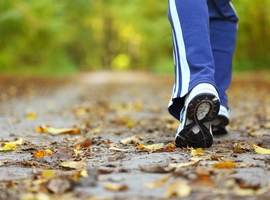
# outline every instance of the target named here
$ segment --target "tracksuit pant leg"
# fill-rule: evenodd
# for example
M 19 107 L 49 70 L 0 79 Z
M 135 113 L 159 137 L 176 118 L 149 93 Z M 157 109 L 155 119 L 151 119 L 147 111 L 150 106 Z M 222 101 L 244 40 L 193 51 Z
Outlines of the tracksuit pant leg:
M 168 17 L 172 27 L 174 60 L 175 64 L 175 83 L 173 89 L 172 96 L 168 106 L 169 111 L 177 120 L 184 103 L 185 95 L 194 87 L 200 83 L 208 83 L 214 85 L 218 90 L 221 101 L 221 105 L 228 107 L 227 102 L 227 97 L 225 92 L 230 85 L 232 69 L 232 57 L 234 52 L 237 28 L 237 23 L 238 19 L 230 1 L 231 0 L 169 0 Z

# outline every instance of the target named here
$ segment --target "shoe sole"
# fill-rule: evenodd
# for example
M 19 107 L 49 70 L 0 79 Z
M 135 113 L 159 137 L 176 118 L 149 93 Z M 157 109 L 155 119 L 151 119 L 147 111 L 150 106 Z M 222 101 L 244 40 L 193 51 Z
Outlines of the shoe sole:
M 186 117 L 191 120 L 193 120 L 192 124 L 185 125 L 182 131 L 178 135 L 175 140 L 176 146 L 179 147 L 196 147 L 205 148 L 210 147 L 213 143 L 213 136 L 211 132 L 203 123 L 208 122 L 212 122 L 217 116 L 219 111 L 220 103 L 219 99 L 215 95 L 208 93 L 204 93 L 196 96 L 190 101 L 187 107 L 187 113 Z M 196 133 L 194 133 L 193 130 L 196 126 L 200 130 Z M 211 130 L 211 125 L 210 128 Z
M 226 128 L 226 127 L 229 123 L 229 119 L 226 117 L 222 115 L 218 116 L 219 121 L 220 119 L 220 124 L 216 126 L 212 126 L 214 125 L 211 126 L 217 128 L 217 130 L 215 131 L 213 131 L 213 135 L 224 135 L 228 133 L 227 129 Z

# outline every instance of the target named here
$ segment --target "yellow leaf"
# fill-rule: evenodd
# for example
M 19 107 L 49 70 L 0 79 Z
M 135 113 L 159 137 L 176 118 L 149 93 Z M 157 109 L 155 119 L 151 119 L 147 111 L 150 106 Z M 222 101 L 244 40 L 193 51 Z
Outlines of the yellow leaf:
M 88 177 L 88 172 L 85 168 L 84 170 L 83 170 L 78 174 L 82 177 Z
M 85 115 L 87 114 L 87 110 L 84 108 L 78 108 L 78 110 L 77 108 L 75 112 L 76 116 Z
M 212 167 L 215 168 L 237 168 L 237 165 L 235 163 L 227 161 L 228 162 L 224 162 L 213 164 Z
M 12 142 L 5 142 L 5 145 L 10 144 L 14 144 L 14 145 L 18 144 L 22 144 L 23 142 L 22 138 L 19 139 L 19 140 Z
M 171 182 L 166 189 L 165 197 L 167 198 L 171 197 L 175 195 L 180 198 L 188 197 L 190 194 L 192 190 L 190 186 L 182 180 L 176 180 L 178 181 Z
M 50 179 L 55 177 L 56 176 L 54 172 L 50 170 L 45 170 L 42 172 L 42 176 L 46 179 Z
M 14 144 L 7 144 L 3 147 L 2 151 L 11 150 L 19 150 L 19 148 Z
M 31 113 L 27 113 L 27 118 L 28 120 L 32 120 L 36 118 L 36 114 L 33 112 L 29 112 Z
M 256 145 L 253 145 L 253 147 L 257 153 L 262 154 L 270 154 L 270 150 L 263 148 L 260 147 Z
M 147 183 L 143 184 L 143 187 L 151 189 L 154 188 L 159 187 L 165 184 L 167 180 L 168 180 L 173 176 L 170 174 L 168 175 L 167 175 L 163 178 L 157 181 L 151 183 Z
M 85 162 L 81 161 L 79 162 L 67 160 L 67 161 L 60 163 L 59 165 L 63 167 L 74 169 L 80 169 L 86 167 L 87 165 Z
M 85 169 L 79 172 L 79 173 L 74 175 L 73 178 L 73 180 L 77 182 L 78 181 L 80 177 L 88 177 L 88 171 Z
M 48 132 L 46 128 L 47 127 L 41 126 L 40 126 L 36 128 L 36 132 Z
M 127 190 L 128 188 L 128 186 L 124 184 L 109 183 L 105 184 L 104 183 L 104 187 L 106 190 L 113 191 L 120 191 Z
M 199 148 L 195 150 L 193 149 L 191 150 L 191 154 L 194 156 L 204 156 L 208 154 L 203 153 L 203 149 L 201 148 Z
M 152 145 L 145 146 L 139 143 L 137 144 L 139 149 L 144 150 L 154 150 L 162 148 L 164 145 L 163 143 L 160 143 Z
M 80 134 L 80 130 L 76 128 L 72 127 L 73 128 L 55 128 L 48 126 L 40 126 L 36 128 L 36 132 L 42 132 L 49 133 L 53 135 L 64 134 Z
M 38 158 L 44 158 L 45 155 L 48 154 L 52 155 L 54 153 L 51 151 L 47 151 L 41 150 L 36 152 L 32 155 L 35 157 Z

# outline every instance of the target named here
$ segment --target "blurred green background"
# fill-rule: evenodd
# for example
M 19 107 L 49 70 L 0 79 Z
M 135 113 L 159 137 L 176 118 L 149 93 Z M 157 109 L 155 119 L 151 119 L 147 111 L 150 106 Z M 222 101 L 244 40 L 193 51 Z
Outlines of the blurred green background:
M 167 17 L 167 10 L 168 4 L 166 0 L 134 0 L 130 1 L 122 0 L 48 0 L 44 1 L 30 0 L 0 0 L 0 72 L 9 74 L 42 75 L 68 75 L 79 71 L 107 69 L 118 70 L 148 70 L 160 73 L 173 73 L 173 64 L 171 34 L 171 29 Z M 268 68 L 270 64 L 270 36 L 269 32 L 270 24 L 270 0 L 235 0 L 233 2 L 240 18 L 237 45 L 234 60 L 234 70 L 260 70 Z

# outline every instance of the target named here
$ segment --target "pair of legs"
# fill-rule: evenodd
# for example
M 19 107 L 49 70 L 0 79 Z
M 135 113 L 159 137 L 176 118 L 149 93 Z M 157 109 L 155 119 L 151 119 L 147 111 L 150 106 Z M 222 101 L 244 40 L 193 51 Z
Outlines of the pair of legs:
M 169 111 L 176 119 L 180 120 L 180 113 L 184 106 L 186 97 L 195 86 L 202 83 L 206 83 L 215 87 L 218 92 L 221 107 L 223 110 L 228 108 L 226 91 L 230 84 L 232 71 L 232 59 L 235 47 L 238 18 L 230 0 L 169 0 L 168 17 L 171 23 L 172 28 L 175 66 L 175 83 L 172 96 L 168 108 Z

